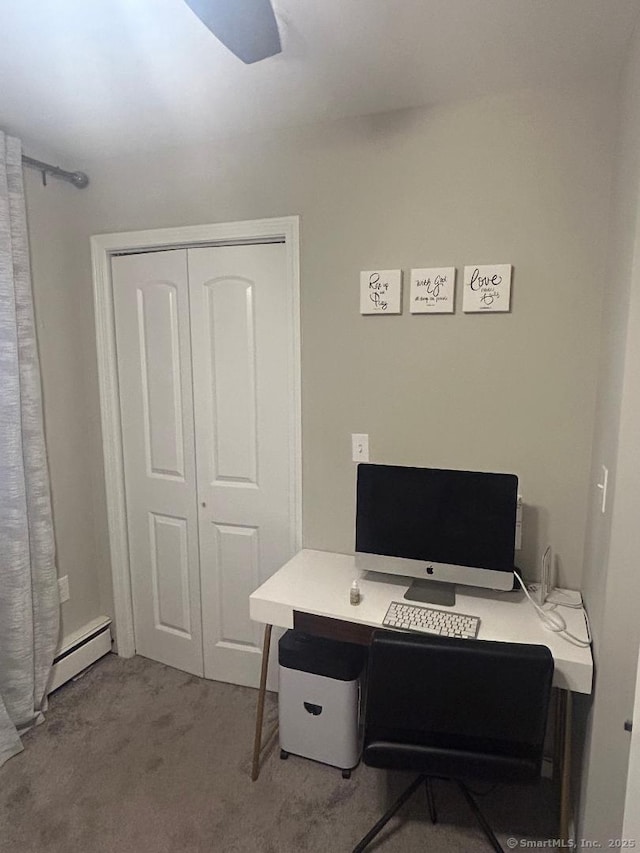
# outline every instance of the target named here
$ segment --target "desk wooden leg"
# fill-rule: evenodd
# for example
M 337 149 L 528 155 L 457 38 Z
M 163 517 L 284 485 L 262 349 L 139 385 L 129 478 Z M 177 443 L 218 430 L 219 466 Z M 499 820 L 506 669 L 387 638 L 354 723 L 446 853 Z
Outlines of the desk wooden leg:
M 252 773 L 251 775 L 252 781 L 256 781 L 259 775 L 260 767 L 260 754 L 262 742 L 262 731 L 267 678 L 272 624 L 265 625 L 262 658 L 260 685 L 259 689 L 257 709 L 253 756 Z
M 553 748 L 552 759 L 553 781 L 559 793 L 561 786 L 562 772 L 563 750 L 564 714 L 564 708 L 562 696 L 563 692 L 560 688 L 553 688 L 553 714 L 554 718 L 553 737 Z
M 571 812 L 571 787 L 570 783 L 571 775 L 572 731 L 572 693 L 567 690 L 560 691 L 559 710 L 561 715 L 562 725 L 561 757 L 562 761 L 560 783 L 560 838 L 565 843 L 569 843 L 569 827 Z

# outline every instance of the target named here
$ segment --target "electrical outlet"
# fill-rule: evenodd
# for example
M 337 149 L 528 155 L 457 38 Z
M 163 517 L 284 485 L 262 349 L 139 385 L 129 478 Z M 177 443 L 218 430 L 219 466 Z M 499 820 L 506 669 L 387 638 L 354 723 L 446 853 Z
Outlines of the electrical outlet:
M 59 598 L 61 603 L 68 601 L 70 599 L 69 580 L 67 575 L 66 575 L 58 579 Z
M 352 434 L 352 460 L 355 462 L 369 462 L 369 438 L 368 434 Z

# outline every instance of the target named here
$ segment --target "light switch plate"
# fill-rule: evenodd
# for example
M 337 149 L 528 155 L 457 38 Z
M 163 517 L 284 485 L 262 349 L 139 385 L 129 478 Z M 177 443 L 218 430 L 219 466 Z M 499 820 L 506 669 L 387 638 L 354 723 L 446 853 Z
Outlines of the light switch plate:
M 352 434 L 352 460 L 355 462 L 369 462 L 369 438 L 368 434 Z
M 604 514 L 606 511 L 607 499 L 608 477 L 608 469 L 605 465 L 601 465 L 601 481 L 597 484 L 597 488 L 601 491 L 601 512 Z

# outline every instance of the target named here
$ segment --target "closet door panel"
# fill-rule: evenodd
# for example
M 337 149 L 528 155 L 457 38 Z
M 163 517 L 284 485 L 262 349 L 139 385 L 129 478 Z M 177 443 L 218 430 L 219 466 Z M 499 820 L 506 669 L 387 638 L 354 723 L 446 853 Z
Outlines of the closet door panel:
M 254 647 L 256 639 L 254 623 L 246 622 L 244 601 L 259 584 L 259 548 L 258 529 L 250 527 L 214 524 L 216 540 L 216 562 L 219 568 L 218 602 L 219 606 L 220 642 Z
M 250 621 L 248 594 L 292 556 L 294 522 L 291 478 L 293 369 L 293 313 L 286 285 L 284 244 L 267 244 L 188 249 L 196 433 L 205 673 L 210 678 L 257 686 L 261 655 L 260 628 Z
M 152 282 L 137 289 L 138 346 L 140 357 L 139 368 L 144 416 L 143 426 L 148 474 L 153 477 L 169 477 L 184 480 L 184 441 L 182 423 L 184 412 L 182 402 L 180 337 L 178 323 L 178 290 L 175 284 L 167 282 Z
M 137 653 L 195 674 L 203 675 L 198 533 L 189 304 L 186 249 L 116 257 L 112 259 L 112 271 L 129 541 L 136 648 Z
M 257 439 L 256 406 L 257 402 L 255 325 L 253 309 L 254 301 L 254 284 L 245 280 L 222 278 L 204 284 L 204 299 L 207 307 L 206 318 L 209 328 L 209 352 L 211 376 L 211 412 L 212 424 L 215 428 L 211 445 L 210 469 L 214 482 L 232 482 L 256 485 Z

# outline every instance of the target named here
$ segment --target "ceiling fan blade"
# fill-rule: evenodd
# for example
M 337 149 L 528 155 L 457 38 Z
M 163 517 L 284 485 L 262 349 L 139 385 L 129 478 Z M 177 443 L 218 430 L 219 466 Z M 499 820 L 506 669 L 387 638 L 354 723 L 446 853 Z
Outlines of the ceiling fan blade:
M 247 65 L 280 53 L 282 49 L 276 19 L 270 0 L 184 0 L 187 4 L 200 19 L 225 46 Z

